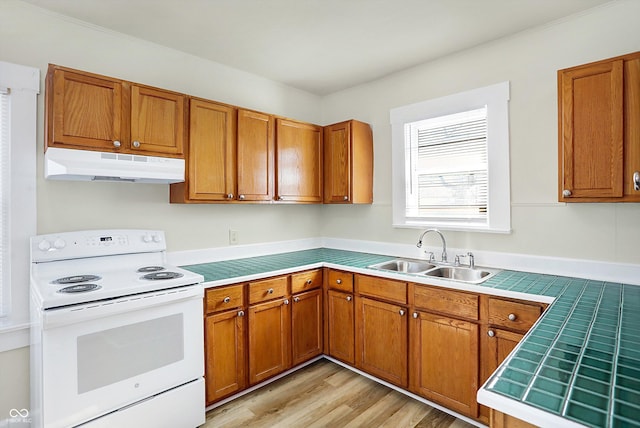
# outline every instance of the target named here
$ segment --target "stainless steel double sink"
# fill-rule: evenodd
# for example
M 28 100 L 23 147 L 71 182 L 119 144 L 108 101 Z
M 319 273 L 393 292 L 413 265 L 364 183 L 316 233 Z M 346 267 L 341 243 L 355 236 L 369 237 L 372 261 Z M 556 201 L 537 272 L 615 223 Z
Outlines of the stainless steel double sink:
M 479 284 L 487 280 L 499 272 L 499 270 L 477 267 L 472 268 L 463 266 L 458 266 L 435 264 L 426 261 L 402 258 L 384 262 L 368 266 L 368 268 L 384 271 L 425 275 L 431 277 L 446 279 L 473 284 Z

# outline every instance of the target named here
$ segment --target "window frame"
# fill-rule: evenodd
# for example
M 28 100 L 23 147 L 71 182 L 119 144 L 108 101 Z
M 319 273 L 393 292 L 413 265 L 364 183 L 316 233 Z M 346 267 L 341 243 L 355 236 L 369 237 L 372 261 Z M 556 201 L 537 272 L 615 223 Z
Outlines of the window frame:
M 509 135 L 509 105 L 510 93 L 509 82 L 507 81 L 475 89 L 391 109 L 390 114 L 392 137 L 392 201 L 393 227 L 402 228 L 419 228 L 436 227 L 443 230 L 487 232 L 496 233 L 511 233 L 511 223 Z M 407 160 L 405 154 L 405 125 L 422 120 L 480 108 L 487 105 L 487 143 L 488 177 L 487 223 L 480 224 L 446 221 L 422 221 L 406 217 L 406 176 Z
M 37 96 L 40 91 L 40 70 L 36 68 L 0 61 L 0 87 L 8 88 L 10 92 L 10 157 L 11 170 L 9 218 L 9 237 L 11 258 L 10 267 L 10 285 L 3 291 L 8 300 L 6 316 L 0 317 L 0 352 L 29 345 L 29 310 L 30 254 L 29 237 L 36 235 L 37 225 L 36 196 L 37 123 Z

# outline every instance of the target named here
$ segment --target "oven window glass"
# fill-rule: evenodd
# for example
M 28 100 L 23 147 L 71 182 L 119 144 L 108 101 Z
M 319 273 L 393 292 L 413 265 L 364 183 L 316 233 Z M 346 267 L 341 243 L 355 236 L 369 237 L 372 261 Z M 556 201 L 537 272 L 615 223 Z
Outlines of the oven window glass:
M 136 376 L 168 365 L 184 359 L 184 326 L 183 313 L 127 325 L 77 337 L 78 394 L 80 394 Z

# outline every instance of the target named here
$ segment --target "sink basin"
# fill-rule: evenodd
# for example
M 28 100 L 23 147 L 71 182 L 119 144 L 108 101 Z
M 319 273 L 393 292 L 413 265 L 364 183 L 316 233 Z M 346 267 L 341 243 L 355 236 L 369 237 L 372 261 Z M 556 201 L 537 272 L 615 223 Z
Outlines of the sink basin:
M 461 267 L 455 266 L 457 267 L 440 267 L 424 272 L 424 275 L 429 276 L 454 280 L 469 283 L 473 283 L 475 284 L 483 282 L 498 272 L 479 268 L 473 268 Z
M 416 260 L 400 259 L 389 261 L 369 266 L 367 267 L 375 269 L 404 273 L 421 273 L 435 268 L 436 266 L 432 264 L 425 261 Z

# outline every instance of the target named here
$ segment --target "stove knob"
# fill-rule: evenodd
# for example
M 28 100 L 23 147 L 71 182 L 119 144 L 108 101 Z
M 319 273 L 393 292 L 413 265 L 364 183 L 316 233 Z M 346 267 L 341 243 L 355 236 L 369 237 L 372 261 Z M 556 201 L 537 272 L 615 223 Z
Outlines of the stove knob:
M 42 240 L 38 245 L 38 248 L 42 251 L 48 251 L 51 247 L 51 246 L 50 242 L 46 240 Z
M 58 249 L 62 249 L 66 246 L 66 242 L 63 239 L 59 238 L 55 240 L 53 244 L 54 248 Z
M 144 238 L 142 238 L 145 243 L 149 243 L 153 240 L 152 239 L 151 235 L 147 234 L 142 237 Z
M 153 237 L 153 241 L 157 243 L 161 242 L 161 237 L 158 235 L 154 235 Z

